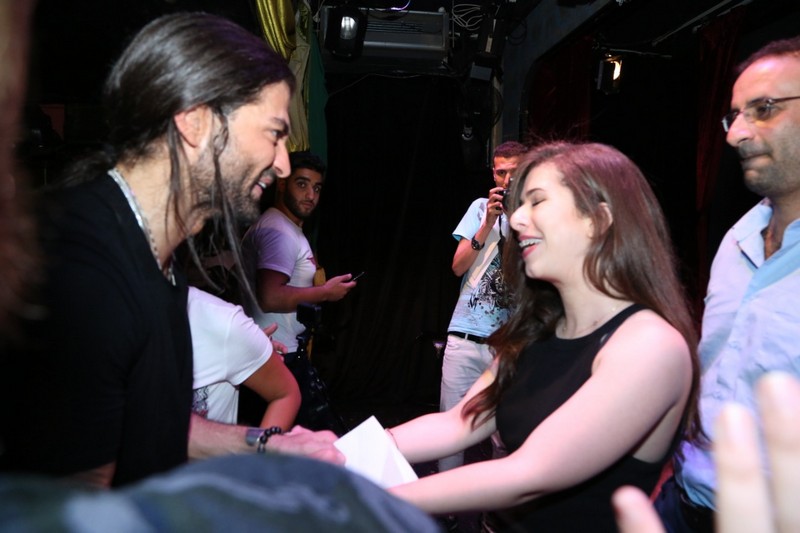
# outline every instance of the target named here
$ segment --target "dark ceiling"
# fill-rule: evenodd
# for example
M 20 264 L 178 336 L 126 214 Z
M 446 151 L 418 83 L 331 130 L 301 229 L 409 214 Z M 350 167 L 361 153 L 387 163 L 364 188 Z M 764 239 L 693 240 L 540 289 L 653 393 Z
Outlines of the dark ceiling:
M 606 10 L 606 16 L 600 17 L 597 23 L 597 37 L 611 46 L 637 48 L 643 50 L 668 50 L 670 46 L 680 46 L 681 38 L 694 34 L 698 28 L 734 8 L 747 5 L 748 26 L 757 27 L 776 22 L 789 13 L 796 13 L 800 8 L 800 3 L 796 0 L 624 0 L 621 6 L 615 6 Z
M 223 1 L 205 0 L 82 0 L 78 2 L 65 2 L 61 0 L 38 0 L 34 18 L 31 73 L 33 98 L 45 102 L 92 102 L 98 99 L 101 84 L 110 66 L 129 37 L 149 21 L 163 14 L 178 11 L 208 11 L 223 15 L 254 31 L 258 31 L 252 0 L 227 0 Z
M 177 11 L 207 11 L 225 16 L 256 33 L 260 33 L 254 0 L 83 0 L 79 2 L 65 2 L 61 0 L 38 0 L 34 23 L 30 91 L 32 102 L 88 103 L 98 101 L 101 83 L 111 64 L 131 35 L 148 21 L 162 14 Z M 614 0 L 598 11 L 589 23 L 600 45 L 657 53 L 672 53 L 675 47 L 680 47 L 681 37 L 690 34 L 694 28 L 726 9 L 742 4 L 744 0 Z M 510 21 L 511 28 L 524 26 L 523 18 L 542 2 L 556 3 L 567 12 L 571 6 L 585 7 L 594 3 L 590 0 L 477 0 L 467 1 L 427 0 L 359 0 L 358 5 L 387 10 L 405 7 L 418 11 L 452 10 L 456 6 L 478 6 L 486 12 L 498 13 Z M 752 0 L 748 9 L 751 17 L 767 20 L 780 18 L 787 10 L 797 10 L 798 0 Z M 326 0 L 322 5 L 334 6 L 346 0 Z M 320 0 L 312 0 L 312 9 L 319 7 Z

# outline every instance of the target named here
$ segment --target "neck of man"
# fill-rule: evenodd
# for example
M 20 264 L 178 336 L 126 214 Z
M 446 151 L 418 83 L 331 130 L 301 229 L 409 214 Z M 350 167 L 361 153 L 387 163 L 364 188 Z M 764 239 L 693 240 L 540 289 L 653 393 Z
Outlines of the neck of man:
M 187 236 L 185 231 L 180 231 L 175 211 L 171 203 L 168 192 L 170 187 L 169 178 L 169 161 L 140 161 L 130 164 L 120 162 L 115 166 L 127 183 L 137 201 L 155 242 L 159 257 L 160 264 L 165 267 L 169 265 L 174 251 Z M 185 223 L 187 228 L 191 228 L 196 222 L 185 216 Z
M 772 215 L 769 224 L 762 234 L 764 238 L 765 258 L 769 257 L 777 251 L 781 246 L 785 229 L 794 221 L 800 219 L 800 190 L 795 194 L 777 198 L 770 198 L 772 209 Z
M 303 220 L 295 215 L 286 205 L 283 201 L 282 197 L 277 197 L 274 207 L 284 214 L 284 215 L 296 225 L 302 229 L 303 224 Z

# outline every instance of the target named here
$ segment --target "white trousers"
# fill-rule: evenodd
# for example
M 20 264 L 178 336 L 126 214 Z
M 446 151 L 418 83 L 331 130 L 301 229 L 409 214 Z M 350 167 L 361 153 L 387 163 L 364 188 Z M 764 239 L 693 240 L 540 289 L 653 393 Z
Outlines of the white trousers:
M 446 411 L 458 404 L 473 384 L 491 364 L 493 357 L 488 345 L 475 343 L 452 335 L 448 335 L 443 358 L 442 377 L 440 395 L 440 411 Z M 463 451 L 441 459 L 438 464 L 440 472 L 462 466 L 464 461 Z M 498 457 L 501 453 L 502 445 L 496 431 L 492 438 L 493 456 Z

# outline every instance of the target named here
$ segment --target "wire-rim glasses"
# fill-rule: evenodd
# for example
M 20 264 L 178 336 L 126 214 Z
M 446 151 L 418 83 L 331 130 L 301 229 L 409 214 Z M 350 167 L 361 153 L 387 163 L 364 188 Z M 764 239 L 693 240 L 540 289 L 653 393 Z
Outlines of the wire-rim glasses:
M 748 123 L 762 122 L 770 119 L 778 108 L 776 104 L 787 101 L 800 99 L 800 96 L 794 96 L 778 98 L 764 98 L 755 100 L 747 104 L 743 110 L 733 110 L 723 117 L 721 121 L 724 130 L 727 134 L 736 118 L 741 114 Z

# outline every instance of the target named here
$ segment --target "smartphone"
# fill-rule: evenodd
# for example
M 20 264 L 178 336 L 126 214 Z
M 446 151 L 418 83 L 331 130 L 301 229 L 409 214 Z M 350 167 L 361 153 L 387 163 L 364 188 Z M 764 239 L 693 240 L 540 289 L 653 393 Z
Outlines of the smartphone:
M 356 281 L 364 275 L 366 273 L 363 271 L 358 274 L 353 276 L 350 281 Z

